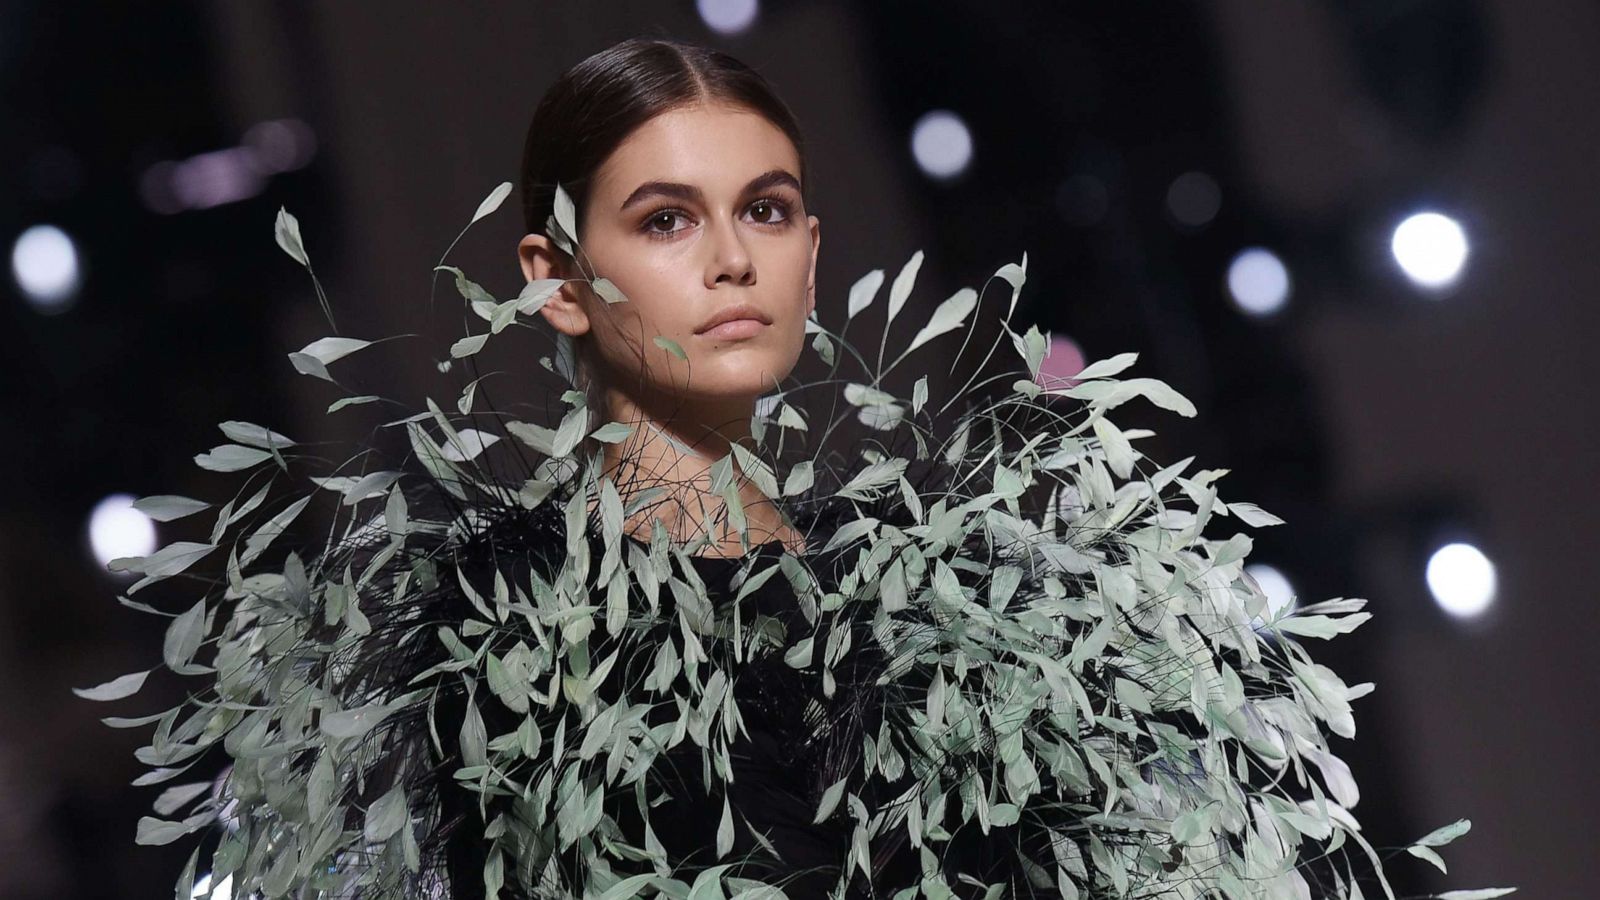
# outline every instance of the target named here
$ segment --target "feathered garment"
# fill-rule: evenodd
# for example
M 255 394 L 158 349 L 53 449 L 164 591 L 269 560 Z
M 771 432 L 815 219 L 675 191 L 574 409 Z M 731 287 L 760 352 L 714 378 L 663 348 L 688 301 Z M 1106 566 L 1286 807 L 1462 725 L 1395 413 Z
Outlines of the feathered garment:
M 924 376 L 905 398 L 888 391 L 889 372 L 943 334 L 972 328 L 981 293 L 966 287 L 942 301 L 889 365 L 874 366 L 815 318 L 807 326 L 831 378 L 763 399 L 752 425 L 756 447 L 737 446 L 710 471 L 734 529 L 746 525 L 734 482 L 749 478 L 807 537 L 803 555 L 770 541 L 732 558 L 622 528 L 661 497 L 602 476 L 599 445 L 630 440 L 629 425 L 596 421 L 575 385 L 570 342 L 543 364 L 570 385 L 547 423 L 514 421 L 461 392 L 450 415 L 436 403 L 390 425 L 407 430 L 411 456 L 386 470 L 358 447 L 359 468 L 320 472 L 292 439 L 257 424 L 222 423 L 230 442 L 196 458 L 207 469 L 246 473 L 247 486 L 215 511 L 210 535 L 111 565 L 139 576 L 123 603 L 170 618 L 162 661 L 196 688 L 179 708 L 110 725 L 156 725 L 140 783 L 165 785 L 136 839 L 157 844 L 213 832 L 180 876 L 180 898 L 205 874 L 240 897 L 739 897 L 1392 898 L 1380 858 L 1351 814 L 1358 790 L 1326 735 L 1354 735 L 1351 701 L 1368 692 L 1314 661 L 1299 641 L 1336 637 L 1368 619 L 1362 599 L 1333 599 L 1274 614 L 1244 566 L 1252 529 L 1281 522 L 1253 504 L 1218 497 L 1219 471 L 1152 465 L 1107 415 L 1137 397 L 1188 416 L 1191 404 L 1158 379 L 1116 377 L 1136 361 L 1131 352 L 1092 364 L 1059 386 L 1038 382 L 1046 336 L 1010 328 L 1027 257 L 995 273 L 1011 290 L 995 352 L 1014 360 L 1000 390 L 940 403 Z M 467 361 L 506 326 L 531 323 L 560 281 L 537 281 L 503 302 L 451 268 L 464 301 L 490 325 L 454 344 L 452 357 Z M 825 435 L 800 409 L 826 391 L 872 439 L 795 459 L 792 444 Z M 171 614 L 130 598 L 150 583 L 209 570 L 208 589 Z M 371 342 L 331 336 L 290 355 L 297 370 L 317 378 Z M 921 252 L 894 277 L 886 302 L 890 336 L 900 335 Z M 213 510 L 203 501 L 163 494 L 137 505 L 162 522 Z M 885 280 L 880 269 L 851 287 L 846 319 L 873 305 Z M 280 211 L 277 242 L 310 270 L 295 219 Z M 116 701 L 140 689 L 145 671 L 79 693 Z M 1406 848 L 1425 858 L 1467 829 L 1461 820 Z M 561 192 L 549 232 L 570 249 L 571 207 Z M 329 409 L 340 416 L 377 398 L 348 396 Z M 510 189 L 504 184 L 479 210 L 492 213 Z

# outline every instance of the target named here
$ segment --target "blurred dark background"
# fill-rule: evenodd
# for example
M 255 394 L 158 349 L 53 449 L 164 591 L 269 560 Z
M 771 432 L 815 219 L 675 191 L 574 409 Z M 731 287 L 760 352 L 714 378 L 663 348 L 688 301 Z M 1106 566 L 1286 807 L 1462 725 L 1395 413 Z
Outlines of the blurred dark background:
M 1218 485 L 1224 500 L 1252 500 L 1288 522 L 1256 533 L 1253 572 L 1276 598 L 1369 597 L 1376 618 L 1353 635 L 1311 650 L 1351 682 L 1376 681 L 1379 690 L 1356 703 L 1358 739 L 1334 742 L 1364 790 L 1356 810 L 1375 844 L 1400 845 L 1461 816 L 1474 830 L 1446 852 L 1448 878 L 1412 858 L 1393 864 L 1401 893 L 1507 884 L 1531 898 L 1583 898 L 1600 783 L 1585 760 L 1597 715 L 1595 498 L 1600 476 L 1592 346 L 1599 334 L 1600 7 L 1582 0 L 1349 0 L 1079 3 L 706 0 L 696 2 L 259 3 L 248 0 L 137 4 L 0 0 L 0 231 L 9 261 L 0 308 L 0 898 L 166 898 L 190 845 L 136 847 L 133 826 L 157 789 L 129 787 L 148 729 L 111 731 L 96 718 L 166 708 L 185 688 L 174 678 L 114 707 L 83 702 L 67 691 L 159 663 L 161 622 L 121 607 L 105 558 L 146 552 L 172 535 L 127 507 L 132 497 L 168 493 L 213 498 L 221 486 L 191 458 L 220 441 L 215 422 L 242 417 L 294 435 L 326 438 L 330 386 L 296 375 L 284 356 L 327 332 L 307 278 L 272 241 L 278 207 L 296 214 L 344 334 L 379 335 L 407 329 L 428 301 L 431 268 L 493 186 L 514 179 L 526 120 L 550 79 L 582 57 L 628 35 L 670 36 L 724 47 L 769 76 L 806 127 L 823 240 L 818 304 L 836 318 L 856 277 L 928 253 L 914 303 L 931 304 L 1029 252 L 1021 317 L 1053 332 L 1055 371 L 1136 349 L 1134 374 L 1163 378 L 1198 404 L 1198 418 L 1129 413 L 1159 433 L 1146 453 L 1231 471 Z M 501 298 L 516 293 L 519 216 L 511 203 L 470 231 L 451 258 Z M 414 358 L 389 372 L 396 387 L 426 379 L 432 361 Z M 179 590 L 143 598 L 179 610 Z

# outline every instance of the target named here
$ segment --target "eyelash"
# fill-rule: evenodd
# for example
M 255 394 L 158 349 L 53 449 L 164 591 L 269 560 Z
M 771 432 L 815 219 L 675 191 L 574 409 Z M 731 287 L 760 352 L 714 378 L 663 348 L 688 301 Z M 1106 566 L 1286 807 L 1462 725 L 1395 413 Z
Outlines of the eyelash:
M 652 212 L 644 218 L 641 229 L 647 237 L 656 240 L 666 240 L 675 237 L 679 230 L 669 231 L 659 231 L 650 227 L 654 221 L 664 215 L 670 214 L 680 217 L 687 217 L 687 213 L 675 207 L 663 207 Z M 774 222 L 761 222 L 756 224 L 778 228 L 782 228 L 790 224 L 792 211 L 789 203 L 776 197 L 763 197 L 752 201 L 748 206 L 767 205 L 773 207 L 784 216 L 782 220 Z

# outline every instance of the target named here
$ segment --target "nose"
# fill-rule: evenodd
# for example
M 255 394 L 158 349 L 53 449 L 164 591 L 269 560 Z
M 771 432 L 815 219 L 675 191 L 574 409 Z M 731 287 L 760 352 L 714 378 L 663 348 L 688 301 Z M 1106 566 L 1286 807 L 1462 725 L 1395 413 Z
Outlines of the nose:
M 706 285 L 708 289 L 716 287 L 726 280 L 743 285 L 753 285 L 756 279 L 754 263 L 737 225 L 726 223 L 717 223 L 710 228 L 711 257 L 707 270 Z

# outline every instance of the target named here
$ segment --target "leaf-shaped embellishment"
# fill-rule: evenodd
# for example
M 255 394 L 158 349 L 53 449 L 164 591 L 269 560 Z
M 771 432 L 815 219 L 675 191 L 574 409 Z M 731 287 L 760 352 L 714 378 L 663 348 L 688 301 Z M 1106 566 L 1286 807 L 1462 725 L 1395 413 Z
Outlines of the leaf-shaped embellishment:
M 813 820 L 813 824 L 819 824 L 832 816 L 843 795 L 847 779 L 842 778 L 831 785 L 825 790 L 819 802 L 818 808 Z
M 90 688 L 72 688 L 73 693 L 84 699 L 99 702 L 107 702 L 125 698 L 137 693 L 142 687 L 151 670 L 146 670 L 121 676 L 112 680 Z
M 826 553 L 849 544 L 875 531 L 880 520 L 874 517 L 863 517 L 848 523 L 837 529 L 824 546 L 821 552 Z
M 1021 289 L 1026 280 L 1027 254 L 1025 251 L 1020 264 L 1010 263 L 1002 265 L 995 275 L 1005 280 L 1012 286 L 1012 294 L 1010 299 L 1005 321 L 1009 322 L 1014 313 Z
M 172 621 L 165 632 L 163 647 L 163 658 L 169 668 L 175 671 L 181 671 L 187 667 L 202 642 L 205 625 L 206 601 L 202 599 Z
M 687 360 L 686 354 L 682 347 L 676 342 L 664 336 L 658 335 L 651 340 L 659 347 L 681 360 Z
M 628 302 L 628 297 L 609 279 L 602 276 L 591 281 L 591 286 L 597 296 L 609 304 L 614 304 Z
M 792 467 L 786 477 L 783 488 L 783 496 L 792 497 L 802 494 L 811 489 L 814 483 L 814 464 L 812 460 L 803 460 Z
M 326 366 L 350 354 L 371 345 L 372 341 L 340 337 L 324 337 L 307 345 L 299 351 L 289 354 L 289 359 L 297 372 L 330 381 L 333 380 Z
M 491 335 L 487 333 L 473 335 L 460 339 L 453 343 L 450 349 L 450 357 L 458 359 L 474 355 L 482 350 Z
M 247 565 L 258 557 L 278 537 L 283 534 L 309 503 L 311 496 L 307 495 L 298 499 L 259 527 L 246 539 L 244 551 L 240 555 L 240 565 Z
M 320 823 L 323 817 L 331 807 L 337 791 L 337 775 L 331 753 L 325 751 L 319 753 L 307 783 L 307 812 L 313 824 Z
M 734 829 L 731 811 L 726 790 L 724 793 L 721 817 L 716 837 L 716 855 L 719 859 L 724 857 L 731 851 L 734 839 Z
M 613 421 L 605 424 L 590 434 L 592 439 L 606 443 L 618 443 L 630 437 L 635 432 L 635 426 L 627 423 Z
M 181 541 L 169 543 L 148 557 L 124 557 L 111 559 L 106 568 L 114 572 L 132 572 L 158 578 L 166 577 L 180 573 L 216 548 L 216 544 Z
M 1271 625 L 1275 630 L 1303 637 L 1330 639 L 1339 634 L 1348 633 L 1371 618 L 1371 613 L 1362 612 L 1353 615 L 1337 617 L 1314 615 L 1289 615 L 1279 619 Z
M 565 279 L 551 278 L 529 281 L 524 285 L 515 301 L 517 313 L 524 315 L 532 315 L 542 309 L 547 303 L 565 284 Z
M 1242 501 L 1230 501 L 1225 504 L 1227 513 L 1235 515 L 1246 524 L 1253 527 L 1263 527 L 1284 524 L 1285 520 L 1261 508 L 1255 504 Z M 1223 508 L 1219 504 L 1219 512 Z
M 909 462 L 906 458 L 896 457 L 872 463 L 862 468 L 839 490 L 837 497 L 858 500 L 867 500 L 876 498 L 882 489 L 895 484 L 905 470 Z
M 303 266 L 309 266 L 309 261 L 303 243 L 297 218 L 281 206 L 274 223 L 274 231 L 276 242 L 284 252 Z
M 1469 819 L 1463 818 L 1435 830 L 1414 842 L 1415 845 L 1434 847 L 1445 846 L 1469 832 L 1471 828 L 1471 823 Z
M 517 421 L 509 421 L 505 423 L 507 431 L 519 440 L 536 451 L 547 456 L 553 455 L 555 434 L 554 430 L 535 424 Z
M 173 842 L 214 821 L 214 814 L 206 812 L 181 821 L 169 821 L 147 816 L 141 817 L 137 823 L 135 841 L 141 845 L 163 845 Z
M 559 227 L 564 238 L 573 242 L 577 240 L 576 210 L 574 202 L 564 186 L 557 183 L 553 200 L 553 215 L 555 222 Z M 567 246 L 567 251 L 571 253 L 571 248 Z
M 590 420 L 589 411 L 581 406 L 568 411 L 554 435 L 551 455 L 557 459 L 569 456 L 578 446 L 582 440 Z
M 976 291 L 969 287 L 960 289 L 940 304 L 935 310 L 928 323 L 919 331 L 903 354 L 908 354 L 938 336 L 961 327 L 965 322 L 965 318 L 975 307 L 978 296 Z
M 485 450 L 500 440 L 500 436 L 477 429 L 467 428 L 461 430 L 451 439 L 440 447 L 443 458 L 457 463 L 468 462 L 476 458 Z
M 482 766 L 488 764 L 486 726 L 475 700 L 475 692 L 469 689 L 465 714 L 458 738 L 462 762 L 466 766 Z
M 1106 462 L 1119 477 L 1126 479 L 1131 475 L 1135 462 L 1134 455 L 1131 444 L 1121 429 L 1104 416 L 1094 418 L 1092 428 L 1106 456 Z
M 378 401 L 383 399 L 376 395 L 361 395 L 359 396 L 351 396 L 342 398 L 330 404 L 326 411 L 327 415 L 332 413 L 350 406 L 361 405 Z
M 852 318 L 869 307 L 883 283 L 885 275 L 883 269 L 874 269 L 865 274 L 852 285 L 849 292 L 847 306 L 847 318 Z
M 320 728 L 324 734 L 337 739 L 347 739 L 360 738 L 387 718 L 393 711 L 392 707 L 379 703 L 330 713 L 324 712 L 320 719 Z
M 226 421 L 219 424 L 219 429 L 231 440 L 240 444 L 270 450 L 274 448 L 293 446 L 298 443 L 288 437 L 259 425 L 240 421 Z
M 818 331 L 812 343 L 812 347 L 826 365 L 831 366 L 835 363 L 835 350 L 833 344 L 825 333 Z
M 368 842 L 379 843 L 384 842 L 397 833 L 408 823 L 408 809 L 406 795 L 402 785 L 397 784 L 369 806 L 366 812 L 363 833 Z
M 472 280 L 459 268 L 452 266 L 442 266 L 435 266 L 434 271 L 446 271 L 453 275 L 455 285 L 460 295 L 471 304 L 491 304 L 495 303 L 495 298 L 480 285 Z
M 133 502 L 132 507 L 156 521 L 167 522 L 182 518 L 211 507 L 212 504 L 179 495 L 155 495 L 141 498 Z
M 485 199 L 481 202 L 470 222 L 475 223 L 495 211 L 500 207 L 507 196 L 511 193 L 513 186 L 511 182 L 506 181 L 495 187 Z
M 199 797 L 209 792 L 213 785 L 208 780 L 169 787 L 160 794 L 152 805 L 152 810 L 161 815 L 172 815 Z
M 897 275 L 891 287 L 886 314 L 888 322 L 892 322 L 903 306 L 913 287 L 924 258 L 924 252 L 920 249 L 913 253 Z
M 1104 360 L 1095 361 L 1085 366 L 1077 373 L 1071 377 L 1080 382 L 1113 377 L 1131 366 L 1137 359 L 1139 354 L 1135 352 L 1124 352 Z
M 272 453 L 266 450 L 235 444 L 222 444 L 207 452 L 195 455 L 194 460 L 199 467 L 212 471 L 223 472 L 235 472 L 250 468 L 272 458 Z

